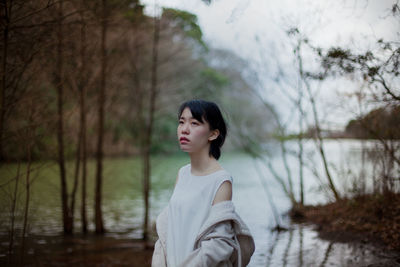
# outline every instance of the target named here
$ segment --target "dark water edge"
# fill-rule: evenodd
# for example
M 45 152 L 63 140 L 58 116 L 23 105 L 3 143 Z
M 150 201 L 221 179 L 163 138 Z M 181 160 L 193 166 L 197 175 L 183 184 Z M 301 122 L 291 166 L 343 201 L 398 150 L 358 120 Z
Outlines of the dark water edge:
M 265 242 L 266 245 L 261 245 L 257 248 L 258 252 L 254 255 L 249 266 L 296 266 L 300 267 L 317 266 L 346 266 L 350 267 L 367 266 L 381 266 L 385 267 L 394 266 L 400 266 L 400 252 L 391 250 L 374 240 L 366 240 L 359 236 L 353 235 L 347 232 L 327 232 L 319 231 L 316 225 L 305 223 L 298 224 L 294 223 L 287 228 L 289 229 L 282 231 L 272 231 L 268 242 Z
M 273 242 L 269 242 L 268 248 L 262 254 L 264 259 L 252 259 L 252 266 L 370 266 L 395 266 L 400 266 L 400 253 L 388 249 L 376 240 L 366 240 L 362 235 L 358 235 L 347 232 L 330 232 L 318 231 L 315 225 L 304 223 L 298 224 L 294 223 L 285 232 L 270 231 Z M 141 240 L 125 238 L 112 233 L 101 236 L 92 234 L 84 235 L 79 234 L 72 236 L 50 236 L 30 235 L 26 240 L 26 248 L 23 258 L 21 254 L 21 248 L 18 242 L 15 247 L 15 254 L 10 257 L 6 253 L 8 245 L 5 235 L 1 237 L 1 245 L 0 266 L 144 266 L 150 266 L 154 243 L 145 243 Z
M 71 236 L 46 236 L 32 235 L 26 238 L 25 251 L 22 258 L 21 246 L 17 243 L 15 247 L 13 256 L 7 255 L 7 248 L 9 243 L 4 241 L 4 235 L 2 238 L 0 260 L 0 266 L 139 266 L 150 266 L 154 244 L 135 239 L 119 238 L 113 234 L 97 235 L 93 234 L 83 235 L 82 234 Z
M 320 242 L 317 242 L 315 247 L 306 249 L 301 251 L 304 257 L 304 261 L 298 261 L 298 265 L 293 263 L 286 266 L 350 266 L 348 267 L 365 266 L 371 267 L 373 266 L 392 267 L 400 266 L 400 251 L 389 249 L 388 246 L 378 239 L 372 238 L 363 234 L 346 231 L 326 231 L 321 229 L 316 225 L 308 223 L 294 223 L 292 228 L 288 231 L 302 231 L 299 229 L 308 229 L 316 234 L 314 239 L 320 241 L 324 241 L 326 245 L 317 245 Z

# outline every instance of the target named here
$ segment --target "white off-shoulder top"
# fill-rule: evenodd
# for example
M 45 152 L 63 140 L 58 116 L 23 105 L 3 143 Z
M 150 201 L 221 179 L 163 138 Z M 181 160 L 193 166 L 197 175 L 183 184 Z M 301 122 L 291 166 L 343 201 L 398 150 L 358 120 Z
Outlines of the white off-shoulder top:
M 167 266 L 179 266 L 194 249 L 194 243 L 197 236 L 202 225 L 208 217 L 211 207 L 217 191 L 222 183 L 226 181 L 234 182 L 230 173 L 223 169 L 207 175 L 201 176 L 191 175 L 191 165 L 187 164 L 180 169 L 178 173 L 178 180 L 168 205 L 168 220 L 167 243 Z

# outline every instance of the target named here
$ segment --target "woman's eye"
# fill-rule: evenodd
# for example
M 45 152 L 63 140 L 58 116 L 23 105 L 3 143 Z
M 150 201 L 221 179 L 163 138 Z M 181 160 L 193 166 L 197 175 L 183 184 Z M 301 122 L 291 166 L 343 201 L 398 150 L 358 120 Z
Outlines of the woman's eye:
M 184 122 L 183 121 L 179 121 L 179 124 L 183 124 Z
M 199 123 L 197 122 L 192 122 L 192 125 L 199 125 Z

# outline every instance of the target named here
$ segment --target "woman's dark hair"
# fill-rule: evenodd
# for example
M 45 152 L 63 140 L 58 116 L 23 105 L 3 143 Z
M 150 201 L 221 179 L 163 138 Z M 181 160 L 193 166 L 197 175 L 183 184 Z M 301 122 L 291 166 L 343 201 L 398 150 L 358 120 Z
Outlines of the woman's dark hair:
M 178 112 L 178 120 L 182 113 L 185 108 L 189 108 L 192 114 L 193 118 L 201 122 L 204 122 L 203 119 L 209 123 L 211 130 L 219 130 L 219 136 L 215 140 L 211 141 L 209 155 L 214 157 L 215 159 L 219 159 L 221 153 L 220 149 L 224 143 L 227 133 L 227 127 L 224 119 L 218 106 L 213 102 L 202 100 L 192 100 L 182 103 Z

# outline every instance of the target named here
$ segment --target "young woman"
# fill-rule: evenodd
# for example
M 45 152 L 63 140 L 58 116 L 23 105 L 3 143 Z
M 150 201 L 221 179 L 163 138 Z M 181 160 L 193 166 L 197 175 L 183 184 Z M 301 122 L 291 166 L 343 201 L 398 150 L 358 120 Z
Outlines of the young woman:
M 227 133 L 226 124 L 218 107 L 215 103 L 202 100 L 191 100 L 182 104 L 179 109 L 177 135 L 181 149 L 190 155 L 190 163 L 180 168 L 176 181 L 174 191 L 168 205 L 157 218 L 156 226 L 159 238 L 156 242 L 152 260 L 152 266 L 157 267 L 166 266 L 170 267 L 185 266 L 247 266 L 255 247 L 253 239 L 247 227 L 235 211 L 232 201 L 232 177 L 218 162 L 223 144 Z

